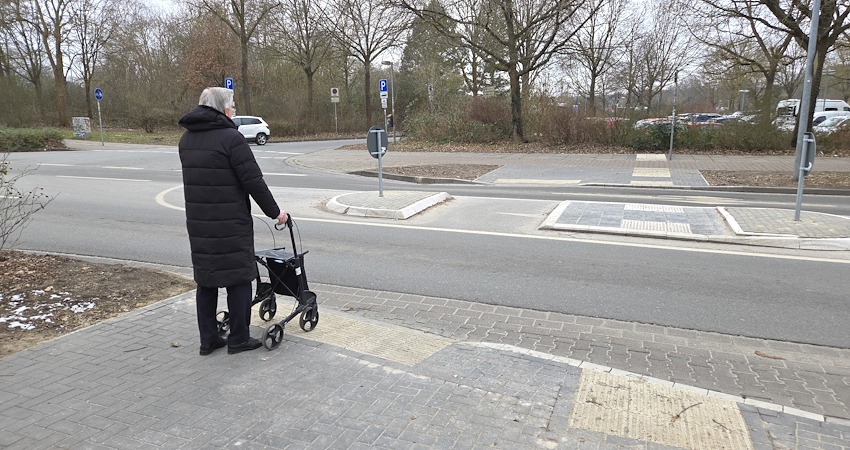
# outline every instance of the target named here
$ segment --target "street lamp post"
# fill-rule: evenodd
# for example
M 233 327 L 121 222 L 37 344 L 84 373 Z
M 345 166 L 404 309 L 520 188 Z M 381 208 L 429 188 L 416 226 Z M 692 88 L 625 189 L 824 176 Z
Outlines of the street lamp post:
M 826 101 L 828 97 L 829 79 L 829 75 L 833 74 L 835 72 L 832 70 L 824 70 L 823 73 L 825 76 L 824 90 L 823 99 L 822 110 L 826 111 Z
M 750 91 L 746 89 L 742 89 L 738 91 L 741 95 L 741 107 L 740 109 L 743 114 L 744 111 L 744 107 L 746 94 L 750 92 Z
M 389 61 L 382 61 L 382 65 L 390 66 L 391 74 L 390 82 L 391 100 L 391 113 L 393 120 L 393 143 L 396 144 L 396 128 L 395 123 L 397 119 L 395 115 L 394 106 L 394 97 L 395 99 L 394 90 L 394 69 L 393 62 Z

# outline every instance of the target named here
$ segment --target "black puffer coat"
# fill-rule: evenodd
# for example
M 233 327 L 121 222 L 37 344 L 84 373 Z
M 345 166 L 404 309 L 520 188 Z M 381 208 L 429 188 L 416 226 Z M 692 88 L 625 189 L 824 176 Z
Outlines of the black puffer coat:
M 210 107 L 198 106 L 180 119 L 179 124 L 186 129 L 179 143 L 179 154 L 182 166 L 187 223 L 195 280 L 202 287 L 222 287 L 252 281 L 257 274 L 254 252 L 253 224 L 249 194 L 269 218 L 278 218 L 280 210 L 264 180 L 261 171 L 247 142 L 230 118 Z

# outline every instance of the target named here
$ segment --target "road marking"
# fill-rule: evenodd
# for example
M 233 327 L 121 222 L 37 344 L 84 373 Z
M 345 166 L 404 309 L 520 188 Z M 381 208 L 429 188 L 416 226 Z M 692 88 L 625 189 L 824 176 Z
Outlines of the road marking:
M 156 203 L 167 208 L 168 208 L 180 211 L 185 211 L 185 208 L 173 205 L 165 201 L 165 196 L 169 193 L 176 190 L 183 188 L 182 184 L 174 187 L 161 192 L 156 195 L 155 200 Z
M 846 264 L 850 265 L 850 260 L 790 255 L 783 255 L 741 251 L 737 250 L 722 250 L 679 247 L 668 245 L 628 242 L 608 241 L 593 239 L 574 238 L 558 235 L 529 235 L 525 234 L 431 227 L 391 223 L 383 223 L 333 219 L 298 217 L 298 221 L 346 225 L 353 225 L 380 228 L 389 228 L 424 231 L 500 237 L 579 243 L 662 250 L 709 254 L 753 257 L 760 258 Z M 180 185 L 161 192 L 156 197 L 156 202 L 164 207 L 181 211 L 186 210 L 182 207 L 169 204 L 165 199 L 165 194 L 183 187 Z M 266 217 L 261 215 L 254 215 L 258 217 Z M 308 190 L 314 189 L 298 188 Z
M 259 152 L 268 153 L 278 154 L 293 155 L 301 155 L 304 153 L 294 152 L 279 151 L 261 150 L 256 150 L 255 153 Z
M 50 163 L 40 163 L 39 166 L 48 166 L 67 167 L 72 167 L 75 165 L 70 164 L 66 164 Z
M 145 168 L 133 167 L 110 166 L 101 166 L 97 168 L 109 169 L 128 170 L 145 170 Z
M 300 177 L 304 177 L 308 175 L 304 174 L 284 173 L 263 173 L 263 176 L 285 176 Z
M 512 216 L 520 217 L 533 218 L 538 218 L 542 216 L 539 214 L 531 214 L 513 213 L 499 212 L 494 213 L 496 214 Z
M 151 180 L 139 179 L 113 178 L 97 177 L 72 176 L 67 176 L 59 175 L 56 177 L 61 178 L 86 179 L 98 180 L 115 181 L 123 181 L 144 182 L 148 182 Z
M 514 233 L 497 232 L 430 227 L 388 223 L 375 223 L 344 220 L 298 217 L 299 221 L 348 225 L 356 225 L 380 228 L 393 228 L 426 231 L 513 238 L 580 243 L 663 250 L 722 255 L 755 257 L 760 258 L 790 260 L 844 264 L 850 265 L 850 260 L 789 255 L 782 255 L 740 251 L 736 250 L 721 250 L 677 247 L 669 245 L 608 241 L 593 239 L 585 239 L 546 235 L 529 235 Z

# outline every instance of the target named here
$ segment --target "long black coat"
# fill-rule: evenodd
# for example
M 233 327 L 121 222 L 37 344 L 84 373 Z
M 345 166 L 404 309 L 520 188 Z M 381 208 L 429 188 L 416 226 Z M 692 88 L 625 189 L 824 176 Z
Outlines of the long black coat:
M 268 217 L 277 219 L 280 210 L 264 180 L 261 171 L 247 142 L 230 118 L 210 107 L 198 106 L 180 119 L 179 124 L 186 129 L 179 143 L 179 154 L 182 166 L 186 214 L 195 280 L 202 287 L 222 287 L 251 281 L 258 275 L 254 256 L 254 242 L 250 195 Z

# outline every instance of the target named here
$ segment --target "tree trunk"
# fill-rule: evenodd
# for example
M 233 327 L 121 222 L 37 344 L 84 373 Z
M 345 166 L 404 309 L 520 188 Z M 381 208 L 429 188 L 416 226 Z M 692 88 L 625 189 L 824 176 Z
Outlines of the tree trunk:
M 253 115 L 253 112 L 251 104 L 251 95 L 248 68 L 248 39 L 243 39 L 241 43 L 241 52 L 242 56 L 241 67 L 243 101 L 245 105 L 245 115 Z
M 512 127 L 511 132 L 513 141 L 517 143 L 525 143 L 526 141 L 524 137 L 522 119 L 522 106 L 521 83 L 520 77 L 516 68 L 509 70 L 511 99 L 511 123 Z
M 93 111 L 91 99 L 92 98 L 91 83 L 87 78 L 84 82 L 84 90 L 87 112 L 87 117 L 93 118 Z
M 590 107 L 590 115 L 595 117 L 597 112 L 596 107 L 596 92 L 595 94 L 596 86 L 596 80 L 597 80 L 596 76 L 591 76 L 590 81 L 588 100 Z
M 311 115 L 313 111 L 314 97 L 314 72 L 308 67 L 304 69 L 306 75 L 307 81 L 307 105 Z
M 66 110 L 66 81 L 64 75 L 64 69 L 61 58 L 59 58 L 57 64 L 53 67 L 54 81 L 56 93 L 57 114 L 60 127 L 67 128 L 70 124 Z
M 372 61 L 368 60 L 364 62 L 364 101 L 366 113 L 366 127 L 369 128 L 372 126 L 372 99 L 370 95 L 371 81 L 371 62 Z

